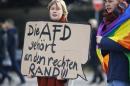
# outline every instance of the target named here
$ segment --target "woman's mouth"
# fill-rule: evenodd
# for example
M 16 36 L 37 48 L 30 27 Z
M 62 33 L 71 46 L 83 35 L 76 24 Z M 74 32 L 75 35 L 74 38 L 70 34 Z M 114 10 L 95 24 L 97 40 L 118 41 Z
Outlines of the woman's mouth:
M 113 9 L 110 8 L 105 9 L 109 12 Z
M 52 14 L 53 17 L 56 17 L 58 15 L 56 14 Z

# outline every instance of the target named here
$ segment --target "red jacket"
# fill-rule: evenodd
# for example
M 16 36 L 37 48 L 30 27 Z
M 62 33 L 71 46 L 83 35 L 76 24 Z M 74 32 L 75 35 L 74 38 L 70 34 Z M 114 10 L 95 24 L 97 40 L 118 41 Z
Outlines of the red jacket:
M 43 77 L 39 77 L 37 78 L 38 84 L 38 86 L 64 86 L 64 85 L 66 82 L 66 80 L 58 80 L 55 78 L 50 77 L 52 78 L 45 77 L 47 78 Z

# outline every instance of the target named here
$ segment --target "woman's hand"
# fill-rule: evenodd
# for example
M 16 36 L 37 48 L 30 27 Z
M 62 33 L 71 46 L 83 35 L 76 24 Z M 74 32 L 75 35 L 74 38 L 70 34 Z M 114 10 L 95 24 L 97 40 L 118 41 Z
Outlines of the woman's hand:
M 100 44 L 102 37 L 103 36 L 96 36 L 96 40 L 97 44 Z

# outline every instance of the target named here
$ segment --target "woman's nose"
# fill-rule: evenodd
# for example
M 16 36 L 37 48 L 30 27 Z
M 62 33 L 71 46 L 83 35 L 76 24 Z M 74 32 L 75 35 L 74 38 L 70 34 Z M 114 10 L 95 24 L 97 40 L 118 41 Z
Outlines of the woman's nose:
M 56 11 L 52 12 L 55 13 L 56 13 Z

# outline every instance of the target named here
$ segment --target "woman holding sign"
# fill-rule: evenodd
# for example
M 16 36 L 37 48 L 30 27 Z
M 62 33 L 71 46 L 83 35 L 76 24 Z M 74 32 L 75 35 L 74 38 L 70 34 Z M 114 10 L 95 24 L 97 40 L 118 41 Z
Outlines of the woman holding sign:
M 52 0 L 49 4 L 48 6 L 50 17 L 51 20 L 57 22 L 67 22 L 67 17 L 68 13 L 66 5 L 64 1 L 62 0 Z M 53 77 L 39 77 L 37 78 L 38 82 L 38 86 L 65 86 L 66 83 L 67 85 L 67 80 L 57 80 L 57 78 Z

